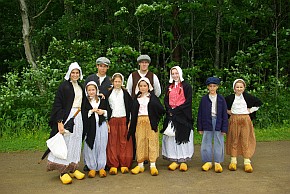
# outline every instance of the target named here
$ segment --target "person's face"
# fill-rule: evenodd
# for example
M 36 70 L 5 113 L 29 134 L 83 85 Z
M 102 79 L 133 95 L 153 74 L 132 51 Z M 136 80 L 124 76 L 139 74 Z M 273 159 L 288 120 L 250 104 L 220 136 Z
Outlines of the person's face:
M 240 95 L 244 92 L 245 88 L 244 84 L 239 82 L 238 81 L 235 85 L 234 90 L 237 96 L 238 95 L 239 96 Z
M 118 77 L 116 77 L 113 82 L 113 84 L 114 88 L 119 89 L 121 88 L 122 84 L 122 79 Z
M 149 62 L 146 60 L 141 61 L 139 62 L 140 70 L 143 71 L 147 71 L 149 66 Z
M 149 91 L 149 87 L 147 83 L 144 81 L 140 81 L 138 87 L 139 85 L 139 91 L 143 94 L 148 92 Z
M 215 95 L 217 91 L 218 87 L 218 85 L 216 84 L 209 84 L 207 87 L 209 91 L 209 92 L 211 95 Z
M 98 74 L 102 75 L 100 76 L 105 76 L 107 72 L 107 71 L 109 68 L 110 67 L 105 64 L 97 64 Z
M 77 81 L 80 77 L 80 71 L 77 69 L 73 69 L 70 74 L 70 79 L 73 81 Z
M 96 87 L 93 85 L 88 85 L 87 88 L 87 92 L 89 97 L 95 97 L 97 93 Z
M 178 69 L 172 69 L 171 71 L 171 75 L 174 81 L 178 81 L 179 83 L 180 79 L 180 76 L 178 71 L 176 70 Z

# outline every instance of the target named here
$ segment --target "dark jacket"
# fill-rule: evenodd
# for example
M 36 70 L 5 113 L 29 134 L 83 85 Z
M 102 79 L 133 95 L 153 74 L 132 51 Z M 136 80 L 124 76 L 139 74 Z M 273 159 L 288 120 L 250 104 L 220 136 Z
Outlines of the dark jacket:
M 99 89 L 100 93 L 104 94 L 106 96 L 108 94 L 108 90 L 111 86 L 112 85 L 111 80 L 112 79 L 108 76 L 105 77 L 102 83 L 101 85 L 99 81 L 99 76 L 98 78 L 97 74 L 92 74 L 88 76 L 85 81 L 85 87 L 89 81 L 94 81 L 97 85 Z
M 211 108 L 212 110 L 212 103 L 209 97 L 209 93 L 208 95 L 203 96 L 200 102 L 198 113 L 197 124 L 197 130 L 200 131 L 211 131 L 213 130 L 212 121 Z M 227 106 L 226 102 L 224 98 L 224 97 L 219 94 L 217 94 L 217 114 L 215 131 L 220 131 L 226 133 L 227 133 L 228 129 L 228 123 Z
M 260 107 L 262 104 L 262 102 L 256 97 L 247 93 L 248 92 L 245 92 L 242 94 L 246 102 L 247 106 L 247 108 L 258 107 Z M 230 95 L 225 98 L 227 105 L 227 109 L 230 110 L 231 110 L 231 108 L 235 98 L 235 94 L 232 94 Z M 252 120 L 256 118 L 256 112 L 254 112 L 249 115 L 251 119 Z M 229 116 L 230 118 L 230 115 Z
M 94 142 L 96 133 L 96 120 L 94 112 L 89 118 L 88 115 L 89 110 L 93 109 L 88 99 L 86 98 L 84 105 L 83 110 L 84 108 L 84 118 L 83 122 L 85 123 L 84 126 L 84 130 L 86 137 L 86 139 L 85 140 L 90 148 L 93 149 Z M 101 101 L 99 97 L 100 103 L 98 108 L 101 109 L 106 110 L 107 106 L 107 103 L 105 99 L 101 99 Z M 107 121 L 103 115 L 99 115 L 99 120 L 98 125 L 101 126 L 103 122 Z
M 52 129 L 50 135 L 50 137 L 54 136 L 58 131 L 58 126 L 57 121 L 61 120 L 64 122 L 63 123 L 67 120 L 72 107 L 75 95 L 72 83 L 66 80 L 62 82 L 57 91 L 50 116 L 49 125 Z M 85 97 L 85 93 L 83 91 L 83 99 L 81 107 L 82 106 L 83 107 Z M 81 84 L 78 83 L 81 88 L 83 88 Z M 82 111 L 82 117 L 84 117 L 83 112 L 83 108 Z
M 166 87 L 165 95 L 164 99 L 164 103 L 166 110 L 166 117 L 164 121 L 163 128 L 160 133 L 163 133 L 168 125 L 168 121 L 172 120 L 175 130 L 175 139 L 177 144 L 185 143 L 189 142 L 189 137 L 192 129 L 193 129 L 192 108 L 192 88 L 187 82 L 183 81 L 182 86 L 184 94 L 186 100 L 185 101 L 182 105 L 176 107 L 176 108 L 172 109 L 169 104 L 169 88 L 171 84 Z
M 158 131 L 158 124 L 161 118 L 165 112 L 164 108 L 160 102 L 158 98 L 154 93 L 155 92 L 150 92 L 150 99 L 148 105 L 148 114 L 150 122 L 151 128 L 153 130 L 156 132 Z M 138 93 L 134 99 L 133 102 L 131 113 L 131 121 L 127 138 L 128 140 L 136 131 L 136 127 L 138 118 L 138 114 L 140 105 L 137 99 L 137 96 L 141 93 Z
M 132 98 L 129 93 L 128 93 L 126 89 L 122 88 L 123 92 L 123 98 L 125 106 L 126 112 L 126 122 L 127 126 L 130 120 L 130 114 L 132 106 L 132 102 L 133 102 Z M 106 95 L 107 102 L 107 106 L 108 122 L 110 119 L 112 114 L 112 110 L 109 104 L 109 100 L 108 100 L 113 90 L 113 89 L 114 88 L 110 89 L 107 96 Z

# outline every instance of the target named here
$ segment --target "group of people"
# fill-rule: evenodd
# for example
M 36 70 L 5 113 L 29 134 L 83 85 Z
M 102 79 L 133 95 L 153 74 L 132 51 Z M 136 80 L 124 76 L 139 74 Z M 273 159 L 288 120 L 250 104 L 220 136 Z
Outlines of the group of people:
M 78 82 L 83 79 L 82 71 L 77 62 L 71 64 L 56 94 L 49 123 L 52 128 L 50 138 L 59 133 L 63 134 L 67 150 L 67 159 L 62 159 L 49 152 L 47 167 L 48 171 L 56 170 L 60 171 L 60 179 L 63 184 L 70 184 L 74 177 L 79 180 L 84 178 L 85 174 L 78 170 L 82 151 L 85 166 L 83 170 L 88 171 L 87 176 L 91 178 L 95 177 L 98 172 L 99 177 L 107 177 L 106 166 L 109 170 L 109 174 L 116 175 L 119 167 L 121 173 L 129 173 L 136 174 L 144 172 L 146 163 L 149 163 L 151 176 L 155 176 L 159 174 L 156 164 L 159 153 L 159 134 L 158 125 L 161 119 L 165 115 L 163 127 L 159 132 L 163 134 L 162 141 L 162 157 L 170 162 L 168 169 L 173 171 L 177 169 L 186 172 L 188 168 L 187 163 L 192 157 L 194 153 L 194 146 L 192 108 L 192 87 L 183 78 L 182 70 L 179 66 L 175 66 L 170 69 L 169 83 L 165 90 L 164 107 L 158 98 L 161 93 L 161 89 L 158 77 L 148 69 L 151 59 L 148 55 L 140 55 L 137 59 L 139 70 L 131 73 L 128 79 L 126 89 L 124 85 L 124 76 L 120 73 L 115 73 L 111 78 L 106 74 L 111 62 L 107 57 L 101 57 L 96 60 L 97 72 L 87 77 L 84 86 Z M 216 92 L 221 81 L 215 77 L 209 77 L 206 82 L 209 93 L 202 97 L 198 112 L 197 128 L 199 133 L 203 135 L 201 150 L 202 159 L 204 163 L 202 170 L 207 171 L 212 168 L 214 159 L 215 172 L 223 172 L 221 164 L 224 159 L 224 135 L 227 134 L 226 149 L 231 158 L 229 170 L 237 170 L 237 156 L 241 154 L 244 158 L 244 171 L 253 172 L 250 159 L 255 151 L 255 138 L 253 126 L 251 119 L 255 118 L 255 113 L 262 104 L 260 100 L 244 91 L 246 86 L 244 80 L 238 79 L 233 83 L 234 93 L 225 98 Z M 65 128 L 65 123 L 74 116 L 73 132 L 68 132 Z M 132 160 L 136 160 L 137 165 L 131 169 Z M 82 143 L 84 139 L 84 145 L 82 150 Z

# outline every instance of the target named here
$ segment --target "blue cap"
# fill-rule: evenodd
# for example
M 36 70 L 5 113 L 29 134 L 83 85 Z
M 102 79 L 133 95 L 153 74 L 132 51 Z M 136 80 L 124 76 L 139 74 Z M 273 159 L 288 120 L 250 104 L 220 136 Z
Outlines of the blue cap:
M 216 77 L 209 77 L 208 79 L 207 77 L 206 84 L 207 85 L 211 84 L 215 84 L 219 85 L 220 83 L 220 79 Z

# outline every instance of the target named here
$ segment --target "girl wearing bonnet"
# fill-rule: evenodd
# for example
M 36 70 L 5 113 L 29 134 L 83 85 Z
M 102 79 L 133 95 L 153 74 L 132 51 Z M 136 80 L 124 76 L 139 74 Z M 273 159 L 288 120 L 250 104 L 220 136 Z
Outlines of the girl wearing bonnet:
M 256 144 L 256 140 L 252 121 L 256 116 L 256 112 L 263 103 L 257 98 L 245 92 L 246 84 L 243 79 L 236 79 L 233 83 L 233 89 L 235 93 L 230 95 L 225 98 L 227 105 L 227 111 L 230 116 L 229 123 L 229 127 L 227 137 L 226 146 L 226 150 L 227 154 L 231 156 L 231 161 L 229 166 L 229 170 L 234 171 L 237 169 L 237 156 L 241 154 L 244 158 L 244 171 L 249 173 L 253 172 L 253 167 L 252 167 L 250 158 L 252 157 L 255 151 Z
M 97 170 L 100 178 L 106 177 L 106 173 L 105 168 L 107 159 L 106 158 L 106 150 L 108 139 L 108 135 L 109 129 L 106 121 L 107 115 L 107 103 L 105 99 L 99 97 L 99 90 L 97 84 L 93 81 L 89 81 L 86 85 L 86 89 L 87 99 L 84 104 L 85 123 L 86 135 L 83 151 L 84 157 L 84 161 L 85 165 L 89 168 L 88 177 L 93 179 L 96 175 Z
M 168 165 L 169 170 L 175 170 L 179 167 L 179 171 L 187 171 L 188 168 L 186 162 L 191 160 L 194 152 L 193 137 L 193 130 L 192 107 L 192 87 L 186 82 L 184 80 L 182 76 L 182 71 L 179 66 L 175 66 L 170 69 L 170 77 L 169 84 L 166 88 L 166 94 L 165 92 L 164 102 L 166 110 L 166 119 L 165 117 L 162 133 L 165 131 L 169 123 L 173 123 L 174 134 L 170 136 L 164 134 L 162 141 L 162 152 L 163 158 L 172 162 L 169 166 Z
M 123 86 L 124 76 L 120 73 L 115 73 L 112 78 L 113 87 L 109 89 L 108 96 L 106 97 L 108 100 L 108 120 L 110 128 L 110 131 L 108 139 L 107 152 L 107 165 L 110 169 L 109 173 L 116 176 L 119 166 L 122 173 L 128 173 L 132 163 L 133 155 L 133 145 L 131 137 L 128 142 L 127 139 L 128 128 L 130 121 L 130 115 L 132 104 L 132 98 L 128 92 Z
M 159 143 L 158 124 L 165 111 L 162 105 L 159 100 L 153 92 L 153 88 L 148 78 L 142 77 L 138 82 L 135 91 L 136 96 L 133 101 L 131 115 L 131 123 L 129 128 L 129 132 L 127 138 L 128 141 L 134 133 L 136 137 L 136 157 L 138 164 L 136 167 L 131 170 L 131 174 L 137 174 L 145 171 L 144 165 L 144 161 L 147 160 L 150 162 L 150 172 L 152 176 L 156 176 L 159 174 L 156 165 L 156 161 L 159 155 Z
M 83 78 L 82 72 L 80 67 L 77 62 L 75 62 L 70 64 L 69 68 L 65 76 L 65 81 L 62 82 L 57 91 L 54 102 L 49 123 L 49 124 L 52 129 L 50 137 L 54 136 L 58 132 L 62 134 L 65 133 L 64 138 L 67 148 L 67 159 L 61 159 L 55 156 L 50 152 L 48 158 L 47 171 L 58 170 L 60 173 L 60 179 L 63 184 L 67 184 L 72 183 L 72 176 L 79 180 L 84 178 L 85 174 L 77 170 L 78 164 L 80 160 L 82 143 L 83 127 L 83 115 L 81 112 L 77 114 L 74 120 L 75 124 L 73 128 L 73 133 L 65 132 L 64 124 L 84 105 L 83 96 L 84 96 L 82 87 L 78 80 Z

